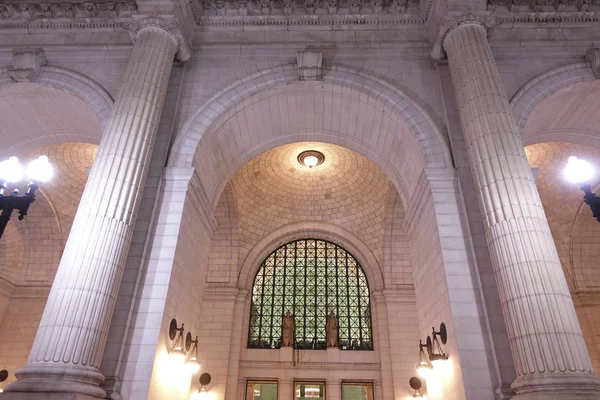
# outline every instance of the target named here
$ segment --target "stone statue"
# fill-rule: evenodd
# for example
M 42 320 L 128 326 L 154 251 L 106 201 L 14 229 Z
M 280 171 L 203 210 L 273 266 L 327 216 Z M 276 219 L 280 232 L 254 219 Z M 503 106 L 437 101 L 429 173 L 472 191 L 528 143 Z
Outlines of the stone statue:
M 283 319 L 282 330 L 282 347 L 289 347 L 293 345 L 293 340 L 295 327 L 295 323 L 294 316 L 288 311 L 285 315 Z
M 326 326 L 327 340 L 327 347 L 333 348 L 338 347 L 338 320 L 333 310 L 327 318 Z

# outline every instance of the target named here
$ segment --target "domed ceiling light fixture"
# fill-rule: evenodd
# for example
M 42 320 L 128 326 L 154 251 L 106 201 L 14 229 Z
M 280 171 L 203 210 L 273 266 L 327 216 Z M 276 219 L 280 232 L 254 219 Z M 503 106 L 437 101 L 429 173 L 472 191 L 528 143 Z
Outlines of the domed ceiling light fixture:
M 318 151 L 314 150 L 308 150 L 300 153 L 297 158 L 298 162 L 303 165 L 311 169 L 322 164 L 324 162 L 325 158 L 324 154 Z

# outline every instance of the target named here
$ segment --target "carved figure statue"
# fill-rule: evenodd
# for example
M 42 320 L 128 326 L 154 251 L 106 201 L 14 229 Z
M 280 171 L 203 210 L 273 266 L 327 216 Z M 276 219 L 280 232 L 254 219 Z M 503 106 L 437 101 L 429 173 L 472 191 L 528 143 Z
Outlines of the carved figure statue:
M 327 340 L 327 347 L 338 347 L 338 320 L 336 316 L 333 311 L 332 311 L 327 318 L 326 326 Z
M 282 330 L 282 347 L 289 347 L 293 345 L 293 339 L 295 327 L 295 323 L 294 316 L 288 311 L 285 315 L 283 319 Z

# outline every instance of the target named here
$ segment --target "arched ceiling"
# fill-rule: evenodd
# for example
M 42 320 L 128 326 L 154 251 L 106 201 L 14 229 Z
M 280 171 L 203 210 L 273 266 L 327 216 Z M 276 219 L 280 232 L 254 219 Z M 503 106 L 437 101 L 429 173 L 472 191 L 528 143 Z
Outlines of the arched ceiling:
M 180 162 L 186 162 L 194 149 L 192 165 L 199 171 L 200 184 L 214 207 L 224 188 L 236 171 L 254 157 L 279 145 L 310 141 L 326 142 L 346 147 L 365 156 L 385 172 L 400 194 L 403 201 L 408 203 L 431 156 L 431 165 L 444 166 L 445 149 L 439 142 L 433 131 L 421 132 L 417 135 L 410 126 L 417 125 L 429 126 L 426 116 L 415 110 L 411 116 L 399 104 L 389 103 L 353 88 L 323 81 L 296 81 L 260 90 L 223 111 L 223 105 L 207 108 L 206 114 L 188 121 L 189 126 L 181 138 L 181 150 L 185 149 L 186 155 L 175 153 Z M 408 99 L 403 99 L 407 108 L 416 106 Z
M 588 206 L 583 203 L 583 194 L 579 189 L 578 185 L 568 182 L 562 175 L 569 156 L 574 155 L 590 162 L 599 168 L 599 173 L 591 184 L 598 189 L 600 185 L 600 149 L 577 144 L 558 142 L 533 144 L 524 148 L 531 168 L 538 168 L 536 183 L 569 285 L 572 291 L 585 288 L 600 287 L 600 270 L 596 267 L 592 268 L 588 266 L 589 262 L 596 263 L 600 255 L 600 224 L 594 219 Z M 588 234 L 582 235 L 585 230 Z
M 57 143 L 76 140 L 97 143 L 100 136 L 100 123 L 90 108 L 84 101 L 67 91 L 36 83 L 21 82 L 0 86 L 0 138 L 3 144 L 0 150 L 0 159 L 28 151 L 49 143 Z
M 369 247 L 380 261 L 387 196 L 392 184 L 380 169 L 365 157 L 347 148 L 331 144 L 305 142 L 285 145 L 272 149 L 254 158 L 237 171 L 231 181 L 236 203 L 239 225 L 240 256 L 242 260 L 258 241 L 273 230 L 294 222 L 309 221 L 327 222 L 343 228 L 355 234 Z M 312 169 L 303 166 L 297 160 L 298 154 L 305 150 L 318 150 L 325 155 L 325 163 Z
M 594 146 L 600 149 L 600 95 L 600 80 L 595 80 L 574 84 L 558 91 L 540 102 L 531 113 L 524 130 L 524 143 L 529 144 L 539 142 L 552 142 L 565 141 Z

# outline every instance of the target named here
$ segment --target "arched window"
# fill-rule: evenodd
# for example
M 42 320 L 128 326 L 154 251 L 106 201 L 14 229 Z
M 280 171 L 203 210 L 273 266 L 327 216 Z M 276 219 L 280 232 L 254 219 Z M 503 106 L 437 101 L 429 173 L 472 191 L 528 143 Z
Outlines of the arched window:
M 288 243 L 277 249 L 265 259 L 256 275 L 253 286 L 248 348 L 277 348 L 281 347 L 283 317 L 288 311 L 295 316 L 295 330 L 294 347 L 301 349 L 326 349 L 326 318 L 332 311 L 336 314 L 339 324 L 339 348 L 345 350 L 373 350 L 369 289 L 367 280 L 359 263 L 348 251 L 333 243 L 317 239 L 303 239 Z

